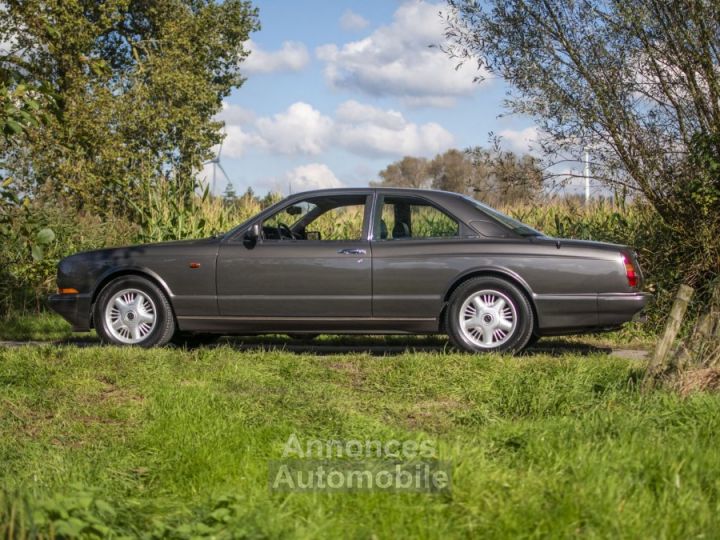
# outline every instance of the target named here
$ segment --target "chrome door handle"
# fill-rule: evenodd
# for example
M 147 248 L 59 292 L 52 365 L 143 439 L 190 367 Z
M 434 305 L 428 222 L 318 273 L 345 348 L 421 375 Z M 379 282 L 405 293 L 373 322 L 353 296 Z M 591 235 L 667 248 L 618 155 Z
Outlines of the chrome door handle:
M 353 248 L 346 248 L 344 249 L 339 249 L 338 252 L 339 254 L 352 255 L 363 255 L 367 254 L 365 249 Z

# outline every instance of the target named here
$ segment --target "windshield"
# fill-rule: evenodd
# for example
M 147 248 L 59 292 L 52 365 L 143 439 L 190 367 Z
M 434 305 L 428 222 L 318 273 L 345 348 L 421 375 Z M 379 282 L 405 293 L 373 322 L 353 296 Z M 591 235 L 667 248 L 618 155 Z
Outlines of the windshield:
M 514 232 L 523 236 L 545 236 L 543 233 L 524 224 L 519 221 L 508 216 L 468 196 L 462 196 L 483 212 L 498 221 L 502 224 L 509 228 Z

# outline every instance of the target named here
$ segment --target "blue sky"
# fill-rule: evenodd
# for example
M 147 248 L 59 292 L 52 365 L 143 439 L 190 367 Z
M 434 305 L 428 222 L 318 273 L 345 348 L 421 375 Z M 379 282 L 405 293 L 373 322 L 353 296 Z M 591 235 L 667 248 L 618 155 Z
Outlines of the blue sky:
M 506 147 L 523 153 L 536 134 L 530 119 L 506 116 L 502 104 L 507 87 L 498 78 L 475 84 L 476 66 L 467 65 L 455 71 L 455 62 L 430 45 L 443 44 L 443 23 L 439 12 L 446 9 L 445 4 L 420 1 L 320 1 L 257 0 L 262 29 L 251 36 L 248 46 L 253 52 L 242 68 L 248 80 L 228 97 L 220 117 L 226 122 L 226 137 L 220 161 L 238 193 L 252 187 L 258 194 L 273 190 L 284 192 L 340 185 L 360 186 L 378 178 L 378 172 L 404 155 L 431 157 L 447 149 L 487 144 L 489 131 L 502 135 Z M 224 191 L 226 179 L 218 172 L 215 192 Z M 210 165 L 202 172 L 209 181 L 213 173 Z

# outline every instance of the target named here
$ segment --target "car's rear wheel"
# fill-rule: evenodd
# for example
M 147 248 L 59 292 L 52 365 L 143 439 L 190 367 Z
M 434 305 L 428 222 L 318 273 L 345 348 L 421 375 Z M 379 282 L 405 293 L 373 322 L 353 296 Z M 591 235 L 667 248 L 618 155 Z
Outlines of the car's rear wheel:
M 138 276 L 122 276 L 112 281 L 103 288 L 94 306 L 93 317 L 97 333 L 103 342 L 117 345 L 149 347 L 166 345 L 175 332 L 175 323 L 170 304 L 162 291 L 153 282 Z
M 517 352 L 526 347 L 532 336 L 534 322 L 532 308 L 528 299 L 515 285 L 503 279 L 492 277 L 481 277 L 468 280 L 454 291 L 446 311 L 446 325 L 450 339 L 456 347 L 471 352 Z
M 526 347 L 531 347 L 535 345 L 540 339 L 540 335 L 539 337 L 538 335 L 533 333 L 531 336 L 531 337 L 526 345 Z

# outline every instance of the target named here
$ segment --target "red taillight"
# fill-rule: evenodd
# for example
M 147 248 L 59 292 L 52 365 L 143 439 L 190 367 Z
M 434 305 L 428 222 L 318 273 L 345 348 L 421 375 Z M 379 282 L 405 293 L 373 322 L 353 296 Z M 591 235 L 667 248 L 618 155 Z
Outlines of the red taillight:
M 624 254 L 622 257 L 625 268 L 627 280 L 630 287 L 637 287 L 639 283 L 639 278 L 635 268 L 631 260 Z

